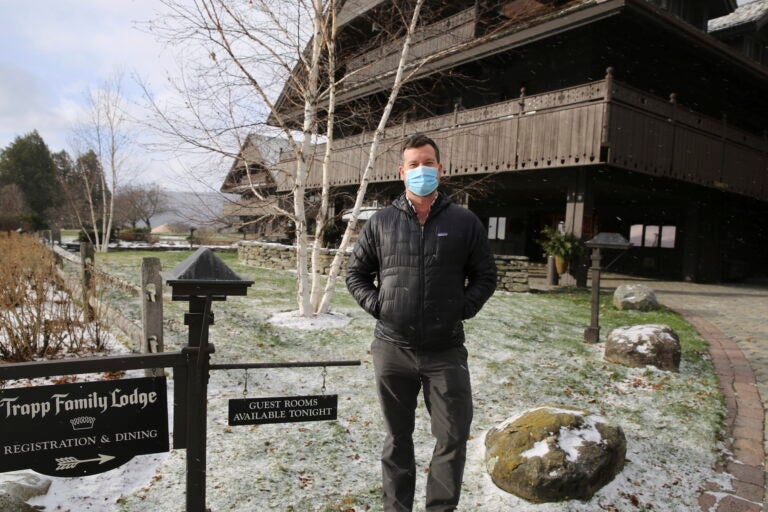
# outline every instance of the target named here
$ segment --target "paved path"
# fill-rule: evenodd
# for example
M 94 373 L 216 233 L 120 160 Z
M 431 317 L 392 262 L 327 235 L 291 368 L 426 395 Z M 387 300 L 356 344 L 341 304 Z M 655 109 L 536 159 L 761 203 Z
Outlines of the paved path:
M 676 282 L 653 281 L 609 274 L 602 279 L 601 289 L 610 290 L 623 283 L 643 283 L 654 289 L 660 302 L 682 314 L 710 344 L 710 351 L 728 409 L 725 422 L 728 439 L 727 448 L 730 454 L 723 469 L 733 476 L 732 489 L 720 489 L 711 484 L 700 496 L 701 511 L 710 512 L 758 512 L 768 509 L 768 497 L 766 493 L 765 454 L 768 448 L 765 429 L 768 406 L 768 284 L 752 285 L 744 284 L 710 285 Z
M 766 415 L 768 408 L 768 286 L 743 284 L 713 285 L 657 281 L 646 283 L 656 291 L 659 301 L 684 315 L 710 344 L 710 351 L 728 409 L 725 423 L 730 439 L 729 449 L 733 455 L 727 459 L 725 470 L 734 476 L 732 490 L 721 490 L 713 486 L 701 495 L 700 502 L 703 511 L 733 512 L 746 511 L 761 512 L 764 503 L 768 504 L 765 486 L 765 455 L 768 445 L 765 433 Z

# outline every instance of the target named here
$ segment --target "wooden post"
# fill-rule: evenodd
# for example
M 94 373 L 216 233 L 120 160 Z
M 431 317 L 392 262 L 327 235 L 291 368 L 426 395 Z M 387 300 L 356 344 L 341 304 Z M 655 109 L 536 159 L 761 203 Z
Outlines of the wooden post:
M 142 260 L 141 272 L 142 294 L 140 295 L 142 316 L 142 340 L 141 353 L 158 353 L 164 351 L 163 334 L 163 302 L 162 279 L 160 272 L 162 268 L 159 258 L 153 257 L 147 257 Z M 162 375 L 163 369 L 146 369 L 145 373 L 149 377 Z
M 516 139 L 514 149 L 515 147 L 514 164 L 513 169 L 518 169 L 519 164 L 520 146 L 521 118 L 523 116 L 525 108 L 525 96 L 526 88 L 521 86 L 520 93 L 520 98 L 518 103 L 519 111 L 515 119 L 516 123 L 515 136 Z
M 669 100 L 671 106 L 670 121 L 672 125 L 672 134 L 670 148 L 670 166 L 668 170 L 669 175 L 675 175 L 675 148 L 676 144 L 677 106 L 677 93 L 671 93 Z
M 593 180 L 591 176 L 587 176 L 586 168 L 580 167 L 574 180 L 568 185 L 567 200 L 565 212 L 565 232 L 574 234 L 579 240 L 584 238 L 584 220 L 587 215 L 592 215 L 593 205 Z M 569 272 L 560 277 L 560 284 L 565 285 L 574 285 L 585 288 L 587 283 L 588 263 L 584 254 L 580 256 L 577 262 L 572 262 Z
M 726 163 L 727 141 L 728 115 L 725 112 L 722 116 L 722 123 L 721 146 L 721 151 L 720 166 L 718 175 L 718 179 L 716 185 L 721 185 L 724 183 L 725 167 Z
M 609 66 L 606 70 L 605 83 L 603 123 L 601 137 L 601 160 L 607 164 L 610 157 L 610 134 L 611 112 L 611 104 L 613 99 L 614 77 L 614 68 Z
M 458 123 L 458 119 L 459 103 L 455 101 L 454 105 L 453 116 L 453 128 L 457 127 Z
M 83 309 L 86 322 L 92 322 L 95 318 L 95 313 L 93 308 L 90 303 L 94 285 L 93 280 L 93 273 L 92 271 L 95 259 L 94 245 L 89 242 L 83 242 L 80 244 L 81 264 L 82 268 L 81 275 Z
M 52 245 L 55 244 L 60 246 L 61 244 L 61 229 L 59 228 L 54 228 L 52 231 Z

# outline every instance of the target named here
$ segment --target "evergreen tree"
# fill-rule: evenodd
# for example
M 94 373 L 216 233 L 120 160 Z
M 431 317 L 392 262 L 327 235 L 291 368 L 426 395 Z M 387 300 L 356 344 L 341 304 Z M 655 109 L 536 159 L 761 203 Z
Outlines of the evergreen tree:
M 61 190 L 56 175 L 56 168 L 50 150 L 36 130 L 23 136 L 19 136 L 7 147 L 0 152 L 0 185 L 16 185 L 23 195 L 26 204 L 30 211 L 29 220 L 32 229 L 43 229 L 49 226 L 51 209 L 61 202 Z

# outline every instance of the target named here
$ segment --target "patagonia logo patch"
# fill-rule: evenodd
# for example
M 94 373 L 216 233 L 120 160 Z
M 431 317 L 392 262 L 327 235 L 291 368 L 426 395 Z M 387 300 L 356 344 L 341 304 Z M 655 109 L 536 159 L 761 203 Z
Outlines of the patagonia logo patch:
M 444 237 L 448 236 L 448 233 L 446 232 L 438 232 L 437 235 L 439 237 Z

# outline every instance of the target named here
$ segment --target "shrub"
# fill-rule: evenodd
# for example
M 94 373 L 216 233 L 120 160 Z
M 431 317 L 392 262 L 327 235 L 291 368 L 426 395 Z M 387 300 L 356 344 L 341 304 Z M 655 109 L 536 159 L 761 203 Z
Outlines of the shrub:
M 7 361 L 24 361 L 39 357 L 50 357 L 64 350 L 77 352 L 83 349 L 102 348 L 103 332 L 98 322 L 86 323 L 80 309 L 76 307 L 68 294 L 63 291 L 56 271 L 54 258 L 51 252 L 36 241 L 34 236 L 13 233 L 0 235 L 0 285 L 0 358 Z
M 96 234 L 95 230 L 88 228 L 87 232 L 84 230 L 80 230 L 78 234 L 78 242 L 85 242 L 89 241 L 89 236 L 91 242 L 94 242 L 96 238 Z M 114 230 L 111 230 L 109 237 L 109 243 L 116 241 L 114 234 Z M 99 237 L 103 236 L 103 231 L 99 231 Z
M 117 231 L 116 238 L 122 241 L 131 242 L 137 242 L 156 243 L 159 239 L 159 237 L 151 234 L 149 228 L 128 228 Z

